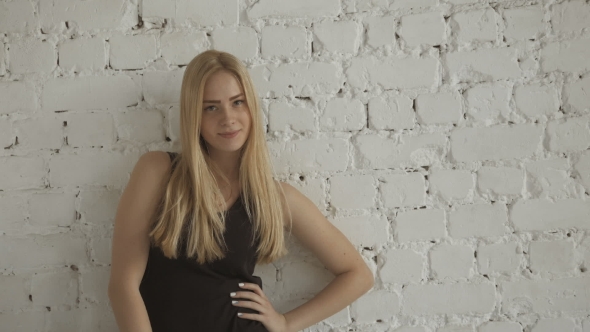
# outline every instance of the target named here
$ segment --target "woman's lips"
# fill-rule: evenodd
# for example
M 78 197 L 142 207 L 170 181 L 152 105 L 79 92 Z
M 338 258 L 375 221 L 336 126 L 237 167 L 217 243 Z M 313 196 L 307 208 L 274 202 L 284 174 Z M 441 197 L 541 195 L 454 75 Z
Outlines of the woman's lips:
M 231 133 L 225 134 L 218 134 L 225 138 L 232 138 L 236 136 L 239 132 L 239 130 Z

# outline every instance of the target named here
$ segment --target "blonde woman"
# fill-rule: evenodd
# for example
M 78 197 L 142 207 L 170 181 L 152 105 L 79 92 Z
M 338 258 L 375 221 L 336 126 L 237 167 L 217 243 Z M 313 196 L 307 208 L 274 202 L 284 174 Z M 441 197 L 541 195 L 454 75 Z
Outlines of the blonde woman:
M 122 332 L 133 331 L 262 331 L 281 332 L 302 330 L 340 311 L 369 290 L 373 284 L 372 273 L 348 239 L 326 219 L 312 202 L 292 186 L 275 180 L 265 139 L 259 101 L 248 72 L 242 63 L 232 54 L 211 50 L 198 55 L 188 64 L 182 81 L 180 111 L 181 154 L 154 151 L 143 154 L 135 166 L 118 205 L 113 236 L 111 273 L 108 293 L 117 323 Z M 336 277 L 328 286 L 306 303 L 286 313 L 277 313 L 263 291 L 261 278 L 253 275 L 254 265 L 270 263 L 287 254 L 284 235 L 292 234 L 320 260 Z

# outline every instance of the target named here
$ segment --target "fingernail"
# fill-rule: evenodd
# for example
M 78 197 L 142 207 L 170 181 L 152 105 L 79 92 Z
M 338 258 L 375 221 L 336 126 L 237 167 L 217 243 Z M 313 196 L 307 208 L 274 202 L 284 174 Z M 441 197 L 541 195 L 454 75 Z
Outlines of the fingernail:
M 232 297 L 236 295 L 236 294 L 237 293 L 233 292 L 231 293 L 230 294 L 231 298 Z
M 235 304 L 239 301 L 232 301 L 232 304 Z
M 244 286 L 244 283 L 239 283 L 240 288 L 241 287 Z
M 241 316 L 242 316 L 242 313 L 239 313 L 236 315 Z

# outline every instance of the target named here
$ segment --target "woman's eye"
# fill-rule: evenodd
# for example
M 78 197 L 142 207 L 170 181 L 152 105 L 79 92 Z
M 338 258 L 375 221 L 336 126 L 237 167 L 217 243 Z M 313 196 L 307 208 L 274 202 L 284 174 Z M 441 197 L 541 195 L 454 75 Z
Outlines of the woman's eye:
M 244 103 L 244 101 L 242 100 L 238 100 L 234 102 L 239 104 L 237 105 L 240 105 Z
M 211 111 L 216 107 L 212 106 L 208 106 L 210 107 L 206 107 L 205 110 L 206 111 Z

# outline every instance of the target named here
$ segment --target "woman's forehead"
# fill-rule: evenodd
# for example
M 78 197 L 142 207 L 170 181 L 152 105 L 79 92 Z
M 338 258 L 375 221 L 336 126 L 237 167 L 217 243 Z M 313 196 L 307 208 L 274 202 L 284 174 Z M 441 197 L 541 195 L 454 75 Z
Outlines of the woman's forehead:
M 244 92 L 240 83 L 233 73 L 225 70 L 221 70 L 212 74 L 207 80 L 205 84 L 204 91 L 204 95 L 210 97 L 228 98 L 235 95 Z

